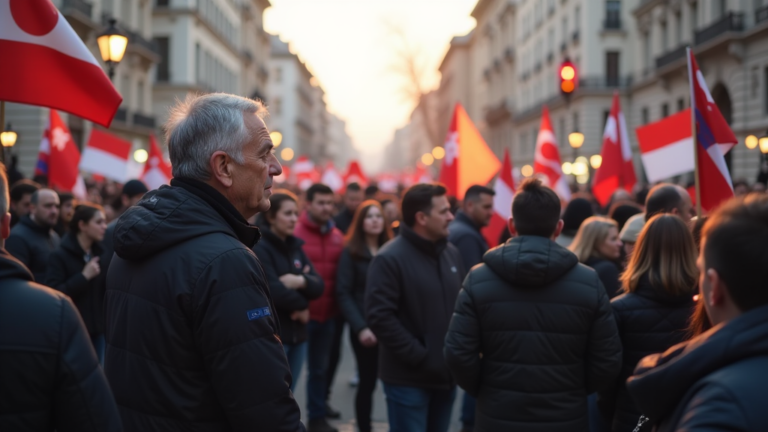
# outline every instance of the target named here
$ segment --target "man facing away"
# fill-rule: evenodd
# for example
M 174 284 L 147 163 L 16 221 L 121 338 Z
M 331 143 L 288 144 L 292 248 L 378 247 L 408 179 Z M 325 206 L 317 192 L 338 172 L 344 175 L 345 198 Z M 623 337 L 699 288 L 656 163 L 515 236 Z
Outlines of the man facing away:
M 627 387 L 640 409 L 656 426 L 656 431 L 731 431 L 735 432 L 768 431 L 768 418 L 766 414 L 766 390 L 768 386 L 768 290 L 765 283 L 768 278 L 768 196 L 754 195 L 733 199 L 711 214 L 703 229 L 699 260 L 699 301 L 704 303 L 707 315 L 714 327 L 697 337 L 671 348 L 666 353 L 650 355 L 639 362 L 634 376 L 629 378 Z
M 464 282 L 445 341 L 445 359 L 459 385 L 477 399 L 475 431 L 581 432 L 589 430 L 587 395 L 612 383 L 621 368 L 621 344 L 607 295 L 595 271 L 579 263 L 575 255 L 554 241 L 562 229 L 559 197 L 537 179 L 526 179 L 513 199 L 510 227 L 518 236 L 486 253 L 482 264 L 471 271 Z
M 444 186 L 437 184 L 417 184 L 406 191 L 402 201 L 403 224 L 399 236 L 384 245 L 369 266 L 365 299 L 367 322 L 379 341 L 379 375 L 384 385 L 391 432 L 409 432 L 413 431 L 444 432 L 448 429 L 455 392 L 455 383 L 443 358 L 443 343 L 453 309 L 465 272 L 459 251 L 447 241 L 449 224 L 453 219 Z
M 687 223 L 695 214 L 691 198 L 687 191 L 680 186 L 666 183 L 662 183 L 653 187 L 649 192 L 645 202 L 645 221 L 650 220 L 655 214 L 666 213 L 673 214 L 681 218 Z
M 8 190 L 4 170 L 0 167 L 0 431 L 86 431 L 101 432 L 122 430 L 119 415 L 104 374 L 100 368 L 88 334 L 76 308 L 68 297 L 63 294 L 33 282 L 32 275 L 24 265 L 5 251 L 3 243 L 10 230 L 10 215 L 8 211 Z
M 478 185 L 472 185 L 465 193 L 462 208 L 457 213 L 449 228 L 448 241 L 458 248 L 464 264 L 464 268 L 468 270 L 481 263 L 483 256 L 490 247 L 481 232 L 482 228 L 488 225 L 493 214 L 493 198 L 496 192 L 489 188 Z M 472 432 L 475 421 L 475 399 L 465 392 L 462 404 L 461 421 L 463 425 L 462 432 Z
M 36 282 L 42 282 L 45 277 L 49 256 L 60 244 L 60 237 L 53 229 L 58 222 L 60 201 L 57 193 L 50 189 L 40 189 L 31 194 L 31 210 L 29 215 L 21 217 L 20 221 L 13 229 L 5 244 L 8 252 L 24 264 L 32 273 Z
M 266 126 L 260 116 L 261 105 L 251 100 L 227 94 L 220 93 L 189 97 L 172 108 L 166 128 L 174 179 L 166 186 L 148 193 L 137 205 L 128 209 L 116 224 L 114 238 L 115 255 L 109 269 L 105 306 L 107 351 L 104 365 L 127 432 L 164 431 L 303 431 L 299 409 L 290 391 L 291 375 L 279 337 L 279 328 L 263 271 L 251 248 L 260 237 L 258 229 L 248 225 L 246 219 L 268 209 L 273 177 L 281 173 Z

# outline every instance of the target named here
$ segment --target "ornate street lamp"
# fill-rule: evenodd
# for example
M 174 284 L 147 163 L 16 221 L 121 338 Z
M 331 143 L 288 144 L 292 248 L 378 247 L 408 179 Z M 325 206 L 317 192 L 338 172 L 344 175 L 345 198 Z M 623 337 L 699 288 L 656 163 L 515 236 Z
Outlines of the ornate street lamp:
M 108 74 L 111 81 L 114 77 L 114 68 L 122 59 L 127 48 L 128 40 L 127 36 L 116 27 L 116 19 L 110 18 L 108 27 L 98 36 L 97 41 L 102 58 L 108 66 Z
M 2 152 L 0 155 L 2 158 L 2 162 L 5 162 L 6 160 L 5 154 L 6 150 L 12 148 L 15 144 L 19 135 L 16 132 L 12 130 L 10 122 L 8 123 L 4 131 L 0 132 L 0 144 L 2 144 Z

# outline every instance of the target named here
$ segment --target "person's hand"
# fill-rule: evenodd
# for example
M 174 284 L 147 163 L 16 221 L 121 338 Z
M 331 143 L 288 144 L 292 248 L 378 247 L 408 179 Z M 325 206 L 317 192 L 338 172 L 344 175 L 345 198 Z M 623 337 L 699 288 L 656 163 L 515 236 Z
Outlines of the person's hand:
M 287 288 L 292 289 L 298 289 L 306 287 L 306 279 L 302 276 L 288 273 L 283 275 L 278 278 Z
M 369 328 L 365 328 L 359 332 L 358 337 L 361 344 L 365 347 L 373 347 L 377 345 L 377 339 L 373 332 Z
M 82 273 L 87 280 L 91 280 L 100 274 L 99 257 L 94 257 L 83 267 Z
M 294 321 L 298 321 L 304 324 L 308 323 L 310 317 L 309 313 L 309 309 L 304 309 L 306 310 L 294 311 L 292 312 L 290 318 Z
M 309 274 L 311 270 L 311 267 L 309 265 L 305 265 L 302 272 L 305 274 Z

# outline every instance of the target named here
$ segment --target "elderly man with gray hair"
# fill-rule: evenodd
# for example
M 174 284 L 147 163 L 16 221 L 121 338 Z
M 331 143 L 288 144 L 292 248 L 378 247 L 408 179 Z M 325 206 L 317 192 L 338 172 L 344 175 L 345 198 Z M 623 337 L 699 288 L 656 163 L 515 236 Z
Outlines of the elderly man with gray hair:
M 172 108 L 166 129 L 174 178 L 169 185 L 149 193 L 118 220 L 114 235 L 115 255 L 108 271 L 105 304 L 107 350 L 104 366 L 127 432 L 181 430 L 207 432 L 258 430 L 269 431 L 303 431 L 299 408 L 290 390 L 291 375 L 278 335 L 279 327 L 263 270 L 251 249 L 260 237 L 259 230 L 248 225 L 247 218 L 269 209 L 273 177 L 281 173 L 267 129 L 260 115 L 262 106 L 251 100 L 227 94 L 211 94 L 189 97 Z

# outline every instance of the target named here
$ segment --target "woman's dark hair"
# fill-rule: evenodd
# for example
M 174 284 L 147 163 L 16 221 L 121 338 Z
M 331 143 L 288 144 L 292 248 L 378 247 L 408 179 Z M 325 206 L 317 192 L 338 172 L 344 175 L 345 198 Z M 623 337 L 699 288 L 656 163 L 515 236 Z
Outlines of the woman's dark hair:
M 79 222 L 83 222 L 87 223 L 93 219 L 97 212 L 103 212 L 103 207 L 93 203 L 85 202 L 75 206 L 74 214 L 69 224 L 70 232 L 77 235 L 80 231 Z
M 360 205 L 356 211 L 351 225 L 345 238 L 345 243 L 353 257 L 364 257 L 367 246 L 365 239 L 365 233 L 363 227 L 364 222 L 371 208 L 375 207 L 379 210 L 383 217 L 383 209 L 381 204 L 375 200 L 366 200 Z M 391 228 L 384 220 L 382 232 L 378 235 L 378 246 L 381 246 L 393 237 Z
M 283 202 L 288 201 L 293 201 L 294 203 L 298 203 L 298 198 L 291 191 L 284 189 L 277 189 L 270 197 L 270 207 L 268 211 L 259 215 L 259 219 L 260 224 L 270 225 L 269 220 L 274 220 L 282 206 Z

